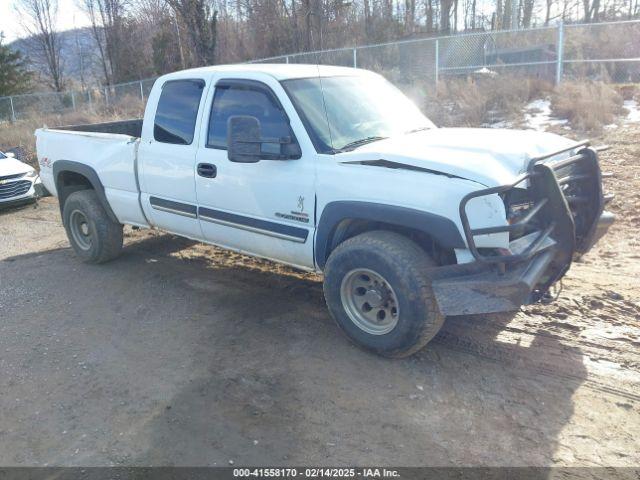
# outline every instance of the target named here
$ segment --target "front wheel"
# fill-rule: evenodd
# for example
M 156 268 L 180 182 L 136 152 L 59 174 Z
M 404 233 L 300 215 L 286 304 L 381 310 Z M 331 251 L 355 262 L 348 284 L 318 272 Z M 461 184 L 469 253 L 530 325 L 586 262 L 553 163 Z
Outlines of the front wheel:
M 70 194 L 65 202 L 63 212 L 63 221 L 68 238 L 76 254 L 86 263 L 103 263 L 115 258 L 120 254 L 123 244 L 123 226 L 110 218 L 100 202 L 94 190 L 81 190 Z
M 340 244 L 331 254 L 327 262 L 324 275 L 324 294 L 330 313 L 349 338 L 357 344 L 384 356 L 393 357 L 403 357 L 415 353 L 437 334 L 444 321 L 444 316 L 440 313 L 431 288 L 431 281 L 427 270 L 435 265 L 427 254 L 416 243 L 397 233 L 386 231 L 375 231 L 364 233 L 351 238 Z

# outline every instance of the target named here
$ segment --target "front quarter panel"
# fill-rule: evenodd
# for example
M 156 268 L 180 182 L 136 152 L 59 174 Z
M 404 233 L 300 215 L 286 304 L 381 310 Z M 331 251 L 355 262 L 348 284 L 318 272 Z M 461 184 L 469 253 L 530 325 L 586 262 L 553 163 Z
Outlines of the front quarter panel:
M 481 184 L 468 180 L 435 173 L 368 165 L 339 163 L 334 156 L 318 155 L 318 217 L 321 218 L 325 208 L 333 202 L 363 202 L 400 207 L 423 212 L 450 220 L 457 229 L 463 244 L 458 246 L 447 245 L 451 248 L 467 248 L 459 212 L 460 201 L 468 193 L 484 188 Z M 467 212 L 472 227 L 477 228 L 506 225 L 505 205 L 497 195 L 476 198 L 468 203 Z M 475 236 L 477 247 L 508 248 L 508 233 Z M 318 224 L 318 232 L 328 227 Z

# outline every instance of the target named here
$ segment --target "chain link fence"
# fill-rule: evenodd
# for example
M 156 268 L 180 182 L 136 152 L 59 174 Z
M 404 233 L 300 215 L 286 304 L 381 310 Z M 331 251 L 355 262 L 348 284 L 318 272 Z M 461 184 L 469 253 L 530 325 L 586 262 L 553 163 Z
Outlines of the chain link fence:
M 435 86 L 439 81 L 481 73 L 537 78 L 556 84 L 566 79 L 586 79 L 617 83 L 640 82 L 640 20 L 590 24 L 560 25 L 529 29 L 481 32 L 399 41 L 387 43 L 292 54 L 256 60 L 248 63 L 266 63 L 317 64 L 364 68 L 381 73 L 398 85 L 425 84 Z M 57 114 L 86 109 L 113 109 L 141 111 L 153 85 L 155 78 L 80 91 L 40 93 L 0 97 L 0 121 L 13 121 L 36 115 Z
M 62 114 L 77 111 L 100 111 L 106 109 L 125 111 L 139 111 L 144 108 L 144 104 L 149 95 L 155 78 L 103 87 L 99 87 L 82 90 L 73 90 L 65 92 L 47 92 L 0 97 L 0 122 L 15 121 L 27 118 L 52 114 Z
M 365 68 L 384 74 L 397 83 L 410 83 L 418 79 L 435 83 L 448 77 L 465 76 L 480 71 L 490 71 L 500 75 L 506 73 L 544 79 L 559 84 L 564 78 L 599 80 L 618 83 L 625 82 L 640 82 L 640 20 L 628 21 L 554 26 L 519 30 L 491 31 L 409 40 L 380 44 L 286 55 L 257 60 L 251 63 L 314 63 Z

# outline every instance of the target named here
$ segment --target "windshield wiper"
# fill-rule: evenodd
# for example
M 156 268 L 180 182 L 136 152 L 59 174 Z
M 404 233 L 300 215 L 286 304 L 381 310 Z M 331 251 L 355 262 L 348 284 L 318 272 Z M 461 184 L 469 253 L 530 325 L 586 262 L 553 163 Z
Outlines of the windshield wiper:
M 351 142 L 345 145 L 339 149 L 336 149 L 337 152 L 343 152 L 352 150 L 360 146 L 377 141 L 385 139 L 389 137 L 377 136 L 371 136 Z
M 432 129 L 431 128 L 426 126 L 424 127 L 417 128 L 410 130 L 406 131 L 405 134 L 409 134 Z

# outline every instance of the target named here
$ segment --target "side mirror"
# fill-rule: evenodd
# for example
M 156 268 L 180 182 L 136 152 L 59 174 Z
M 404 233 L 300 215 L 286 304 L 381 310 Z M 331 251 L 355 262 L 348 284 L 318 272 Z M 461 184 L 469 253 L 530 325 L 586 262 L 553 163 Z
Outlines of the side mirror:
M 231 116 L 228 120 L 227 136 L 228 158 L 231 162 L 245 163 L 255 163 L 261 160 L 287 160 L 300 158 L 301 152 L 299 145 L 290 137 L 272 138 L 262 138 L 260 121 L 254 116 Z
M 259 120 L 255 117 L 251 116 L 232 116 L 228 120 L 227 133 L 228 159 L 233 162 L 244 163 L 257 163 L 261 158 L 261 128 Z
M 4 155 L 9 158 L 15 158 L 15 153 L 13 152 L 5 152 Z

